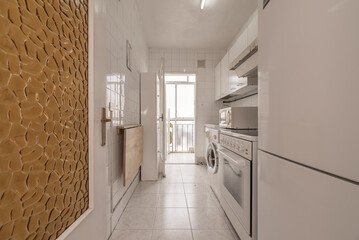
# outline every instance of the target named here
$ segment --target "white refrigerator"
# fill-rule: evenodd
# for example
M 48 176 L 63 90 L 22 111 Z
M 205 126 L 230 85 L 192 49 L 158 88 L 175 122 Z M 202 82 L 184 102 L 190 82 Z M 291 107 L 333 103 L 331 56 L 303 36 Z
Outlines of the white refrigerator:
M 263 10 L 263 0 L 259 0 L 259 150 L 258 211 L 258 240 L 359 240 L 359 0 L 270 0 Z

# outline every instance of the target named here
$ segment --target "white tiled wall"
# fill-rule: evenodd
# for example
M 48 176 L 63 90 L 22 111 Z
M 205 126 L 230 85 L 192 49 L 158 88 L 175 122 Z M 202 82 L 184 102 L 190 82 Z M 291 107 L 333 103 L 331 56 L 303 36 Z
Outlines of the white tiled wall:
M 251 96 L 250 96 L 236 101 L 228 104 L 226 104 L 232 107 L 258 107 L 258 94 L 255 95 Z
M 225 54 L 225 50 L 199 49 L 149 49 L 149 70 L 152 72 L 157 72 L 160 66 L 160 59 L 163 57 L 165 61 L 164 67 L 165 73 L 181 73 L 185 72 L 197 74 L 196 93 L 196 126 L 195 124 L 196 132 L 195 151 L 196 159 L 199 160 L 205 156 L 205 143 L 204 124 L 209 123 L 218 124 L 218 117 L 219 103 L 214 103 L 214 69 L 217 64 Z M 197 60 L 206 60 L 206 68 L 197 68 Z
M 107 200 L 107 237 L 114 228 L 126 204 L 130 194 L 134 187 L 129 188 L 123 186 L 122 163 L 120 160 L 122 155 L 120 146 L 121 142 L 121 138 L 116 132 L 116 127 L 120 125 L 127 124 L 139 123 L 140 119 L 140 95 L 139 80 L 140 72 L 148 71 L 148 49 L 142 31 L 139 13 L 137 8 L 136 1 L 130 0 L 106 0 L 106 37 L 107 72 L 106 93 L 107 115 L 112 118 L 112 123 L 107 125 L 107 144 L 106 146 L 108 154 L 107 171 L 108 180 L 106 202 Z M 126 66 L 126 40 L 129 41 L 132 47 L 132 71 L 128 70 Z M 111 200 L 115 206 L 121 198 L 122 199 L 113 213 L 111 213 Z M 138 183 L 138 178 L 135 178 L 134 184 Z M 111 184 L 113 190 L 111 195 Z M 128 189 L 128 194 L 125 194 Z

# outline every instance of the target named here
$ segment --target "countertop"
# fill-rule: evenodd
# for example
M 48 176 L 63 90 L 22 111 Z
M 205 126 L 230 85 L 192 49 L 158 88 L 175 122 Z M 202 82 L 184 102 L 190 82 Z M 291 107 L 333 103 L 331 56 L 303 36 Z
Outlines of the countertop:
M 204 126 L 205 128 L 209 128 L 217 130 L 219 130 L 219 125 L 211 124 L 205 124 Z

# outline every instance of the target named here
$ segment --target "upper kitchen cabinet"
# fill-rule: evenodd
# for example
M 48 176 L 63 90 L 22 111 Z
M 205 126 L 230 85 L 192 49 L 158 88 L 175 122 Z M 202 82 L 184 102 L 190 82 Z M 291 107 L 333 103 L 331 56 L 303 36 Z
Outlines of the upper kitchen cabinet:
M 229 56 L 229 67 L 232 68 L 238 63 L 238 61 L 248 55 L 253 48 L 253 47 L 257 45 L 258 31 L 258 11 L 256 10 L 251 16 L 248 21 L 247 23 L 242 30 L 241 33 L 228 52 Z
M 216 67 L 215 70 L 215 100 L 219 100 L 221 97 L 221 63 L 219 62 Z
M 220 85 L 220 92 L 221 97 L 225 97 L 229 92 L 229 66 L 228 51 L 227 53 L 223 58 L 220 63 L 220 74 L 221 78 Z
M 247 21 L 233 45 L 217 66 L 215 70 L 215 100 L 224 99 L 231 99 L 239 96 L 243 97 L 257 92 L 257 68 L 258 64 L 257 62 L 258 50 L 257 46 L 258 32 L 258 10 L 256 10 Z
M 229 63 L 230 63 L 234 62 L 237 57 L 245 50 L 248 44 L 248 34 L 247 28 L 245 28 L 235 42 L 233 46 L 229 49 L 228 53 L 229 57 Z

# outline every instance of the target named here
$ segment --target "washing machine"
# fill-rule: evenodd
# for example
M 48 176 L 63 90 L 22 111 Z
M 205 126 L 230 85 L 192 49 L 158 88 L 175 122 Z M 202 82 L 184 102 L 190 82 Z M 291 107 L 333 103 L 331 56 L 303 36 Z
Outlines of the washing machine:
M 220 147 L 220 132 L 218 128 L 214 127 L 215 128 L 205 127 L 206 139 L 206 153 L 205 158 L 207 166 L 207 170 L 209 177 L 209 183 L 214 193 L 216 194 L 217 198 L 220 198 L 220 186 L 221 176 L 220 178 L 221 169 L 219 169 L 219 155 L 218 151 Z

